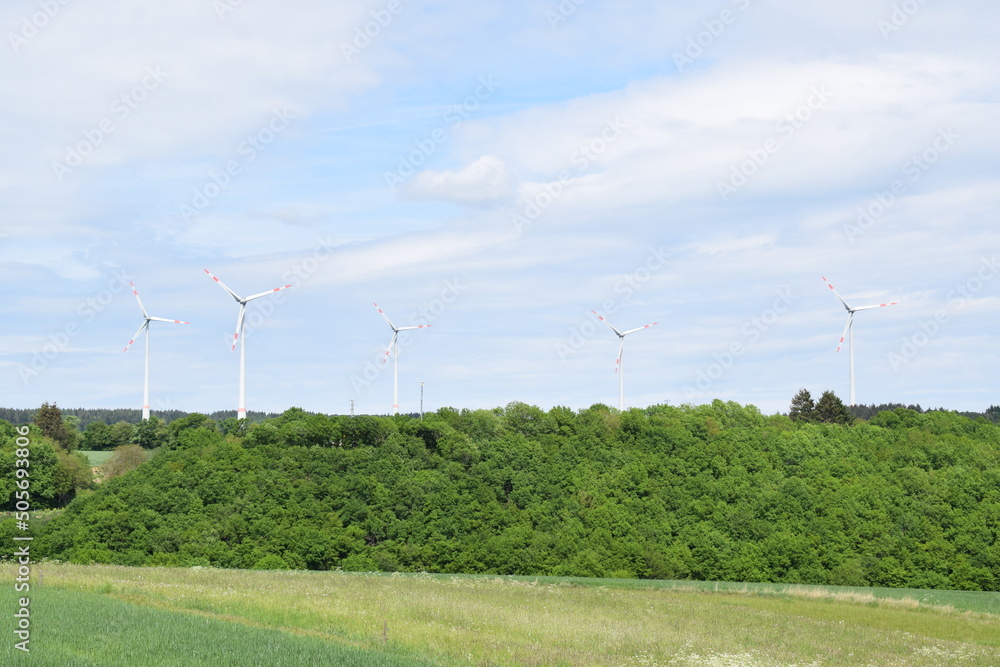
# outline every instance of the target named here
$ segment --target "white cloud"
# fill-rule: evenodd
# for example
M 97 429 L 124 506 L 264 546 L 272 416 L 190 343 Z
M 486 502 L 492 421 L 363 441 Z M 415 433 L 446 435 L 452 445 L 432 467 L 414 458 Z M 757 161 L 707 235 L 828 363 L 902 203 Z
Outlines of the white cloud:
M 502 160 L 492 155 L 484 155 L 460 169 L 439 171 L 427 170 L 419 173 L 412 178 L 405 189 L 407 195 L 416 199 L 436 199 L 474 205 L 484 205 L 500 203 L 511 199 L 515 192 L 516 180 Z

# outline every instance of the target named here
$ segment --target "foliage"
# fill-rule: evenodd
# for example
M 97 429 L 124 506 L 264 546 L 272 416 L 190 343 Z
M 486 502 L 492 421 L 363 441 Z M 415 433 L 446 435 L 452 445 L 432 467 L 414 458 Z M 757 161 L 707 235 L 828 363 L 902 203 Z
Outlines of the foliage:
M 170 433 L 165 422 L 161 419 L 155 416 L 150 416 L 150 418 L 141 422 L 134 427 L 134 442 L 141 447 L 148 450 L 157 448 L 168 444 Z
M 33 510 L 47 509 L 62 506 L 71 501 L 79 490 L 90 488 L 93 482 L 90 466 L 86 457 L 78 452 L 67 452 L 41 433 L 37 426 L 31 426 L 28 434 L 29 446 L 25 448 L 17 446 L 17 435 L 12 425 L 0 419 L 0 510 L 14 511 L 16 501 L 24 498 L 16 498 L 16 460 L 23 457 L 18 455 L 19 450 L 28 449 L 28 493 L 28 499 Z
M 76 440 L 63 419 L 62 413 L 56 405 L 45 402 L 36 413 L 32 422 L 37 426 L 42 435 L 50 439 L 67 452 L 72 450 Z
M 100 467 L 100 472 L 102 480 L 106 481 L 113 478 L 136 469 L 148 460 L 148 454 L 140 445 L 123 445 L 116 448 L 107 462 Z
M 137 425 L 143 421 L 141 409 L 115 409 L 61 408 L 64 417 L 74 415 L 79 421 L 75 428 L 85 430 L 91 424 L 97 422 L 109 425 L 122 421 L 132 424 Z M 27 409 L 0 408 L 0 419 L 16 424 L 26 424 L 33 420 L 36 410 Z M 156 410 L 156 416 L 164 420 L 168 424 L 189 414 L 178 410 L 166 409 L 168 410 Z M 276 417 L 276 414 L 249 411 L 247 421 L 254 423 Z M 220 422 L 228 417 L 235 418 L 235 410 L 219 411 L 207 415 L 212 419 Z
M 217 430 L 217 423 L 205 414 L 197 413 L 193 413 L 171 423 L 168 428 L 171 437 L 176 439 L 181 432 L 190 429 L 205 428 L 213 431 Z
M 790 405 L 789 418 L 795 421 L 805 421 L 803 422 L 815 421 L 815 405 L 810 393 L 807 389 L 803 388 L 793 397 Z
M 111 427 L 107 424 L 103 422 L 96 421 L 89 424 L 85 429 L 82 436 L 82 449 L 89 451 L 101 451 L 113 449 L 116 446 L 113 439 Z
M 837 424 L 850 424 L 854 419 L 841 400 L 830 390 L 824 391 L 816 405 L 815 410 L 815 420 L 821 422 Z
M 843 425 L 843 404 L 824 394 L 819 403 L 832 423 L 799 421 L 719 400 L 703 406 L 657 406 L 620 412 L 599 404 L 577 413 L 513 403 L 498 411 L 441 409 L 422 420 L 407 417 L 325 416 L 292 409 L 277 418 L 249 426 L 245 436 L 225 435 L 204 414 L 170 424 L 171 444 L 128 475 L 109 480 L 49 523 L 33 545 L 40 555 L 77 562 L 190 565 L 252 568 L 273 554 L 290 568 L 586 576 L 990 590 L 1000 588 L 1000 426 L 940 411 L 919 412 L 902 408 Z

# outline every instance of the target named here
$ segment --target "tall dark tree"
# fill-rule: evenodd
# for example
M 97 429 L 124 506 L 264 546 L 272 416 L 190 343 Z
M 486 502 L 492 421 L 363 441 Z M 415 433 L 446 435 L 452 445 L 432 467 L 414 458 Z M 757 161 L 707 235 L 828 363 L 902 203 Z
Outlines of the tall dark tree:
M 51 404 L 45 402 L 36 413 L 33 422 L 39 429 L 42 435 L 49 438 L 65 451 L 70 451 L 75 441 L 63 420 L 61 412 L 55 403 Z
M 816 421 L 815 411 L 816 407 L 810 393 L 807 389 L 803 388 L 793 397 L 790 406 L 789 416 L 793 421 L 808 422 Z
M 984 412 L 984 416 L 991 421 L 996 422 L 1000 421 L 1000 406 L 992 405 Z
M 838 424 L 851 424 L 854 418 L 843 403 L 832 391 L 824 391 L 816 405 L 815 410 L 815 421 Z

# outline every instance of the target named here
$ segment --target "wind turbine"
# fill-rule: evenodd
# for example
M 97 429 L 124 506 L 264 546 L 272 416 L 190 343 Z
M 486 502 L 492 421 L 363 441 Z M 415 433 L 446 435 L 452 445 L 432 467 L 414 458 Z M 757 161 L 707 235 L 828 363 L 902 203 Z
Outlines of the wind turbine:
M 837 348 L 837 352 L 841 351 L 845 338 L 849 337 L 850 356 L 849 381 L 849 405 L 854 407 L 855 403 L 854 355 L 853 327 L 854 314 L 858 311 L 897 305 L 897 302 L 886 303 L 852 308 L 836 290 L 832 284 L 824 277 L 822 279 L 838 298 L 848 312 L 848 318 Z
M 130 280 L 130 285 L 136 298 L 144 319 L 143 323 L 126 346 L 123 351 L 127 351 L 143 332 L 146 334 L 145 343 L 145 367 L 144 390 L 142 417 L 143 420 L 148 420 L 150 416 L 149 381 L 149 326 L 151 321 L 156 321 L 172 323 L 188 324 L 188 322 L 166 319 L 157 317 L 149 316 L 140 299 L 134 284 Z
M 206 269 L 203 269 L 207 274 L 239 303 L 240 307 L 233 341 L 232 350 L 236 348 L 237 342 L 240 342 L 240 360 L 239 393 L 237 419 L 241 420 L 246 418 L 245 355 L 245 342 L 244 338 L 245 328 L 245 315 L 247 302 L 274 293 L 293 285 L 286 285 L 244 298 L 240 297 Z
M 624 411 L 624 392 L 622 362 L 622 356 L 625 336 L 649 327 L 654 326 L 659 323 L 656 322 L 622 332 L 617 329 L 606 320 L 603 316 L 592 310 L 593 313 L 603 322 L 619 337 L 619 341 L 618 355 L 616 361 L 615 371 L 619 376 L 619 412 Z
M 388 317 L 378 305 L 374 303 L 375 307 L 389 325 L 393 332 L 393 334 L 384 357 L 382 363 L 386 362 L 391 353 L 393 357 L 394 367 L 393 408 L 393 414 L 398 414 L 398 333 L 401 331 L 431 327 L 431 325 L 420 325 L 404 327 L 397 327 L 390 321 Z

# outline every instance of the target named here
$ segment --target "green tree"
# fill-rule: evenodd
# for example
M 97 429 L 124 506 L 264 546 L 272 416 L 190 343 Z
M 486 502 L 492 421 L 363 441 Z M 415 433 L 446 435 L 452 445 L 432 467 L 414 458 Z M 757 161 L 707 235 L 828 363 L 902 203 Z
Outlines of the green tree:
M 90 451 L 100 451 L 112 449 L 116 446 L 113 437 L 112 429 L 108 424 L 98 421 L 89 423 L 83 433 L 83 449 Z
M 816 405 L 815 411 L 816 421 L 827 423 L 842 424 L 851 424 L 853 421 L 853 417 L 841 400 L 831 390 L 824 391 Z
M 149 455 L 143 448 L 138 445 L 131 444 L 117 447 L 114 451 L 111 457 L 101 467 L 101 476 L 105 481 L 123 474 L 137 468 L 148 460 Z
M 91 488 L 93 484 L 93 473 L 89 461 L 84 455 L 77 452 L 69 453 L 57 451 L 57 463 L 52 478 L 52 486 L 56 502 L 59 506 L 63 506 L 73 499 L 79 490 Z
M 790 405 L 789 417 L 794 421 L 805 422 L 809 422 L 816 421 L 816 407 L 808 389 L 802 388 L 793 398 Z
M 68 436 L 66 447 L 67 451 L 75 451 L 79 446 L 82 441 L 82 436 L 80 427 L 81 419 L 76 415 L 65 415 L 63 420 Z
M 145 450 L 154 449 L 161 446 L 166 445 L 169 440 L 169 431 L 164 421 L 155 416 L 152 416 L 148 419 L 142 421 L 134 427 L 134 438 L 136 443 Z
M 113 448 L 134 444 L 135 440 L 135 426 L 125 421 L 119 421 L 111 427 L 111 439 Z
M 35 415 L 33 421 L 43 435 L 49 438 L 61 448 L 67 451 L 71 450 L 74 440 L 62 417 L 61 411 L 55 403 L 51 404 L 44 402 Z
M 185 417 L 175 420 L 169 424 L 168 429 L 173 440 L 175 440 L 180 436 L 181 432 L 189 429 L 206 428 L 214 431 L 218 430 L 217 423 L 205 414 L 197 413 L 193 413 Z
M 226 435 L 232 435 L 238 437 L 243 437 L 247 432 L 250 426 L 247 419 L 238 419 L 235 417 L 230 417 L 223 420 L 219 425 L 221 432 Z

